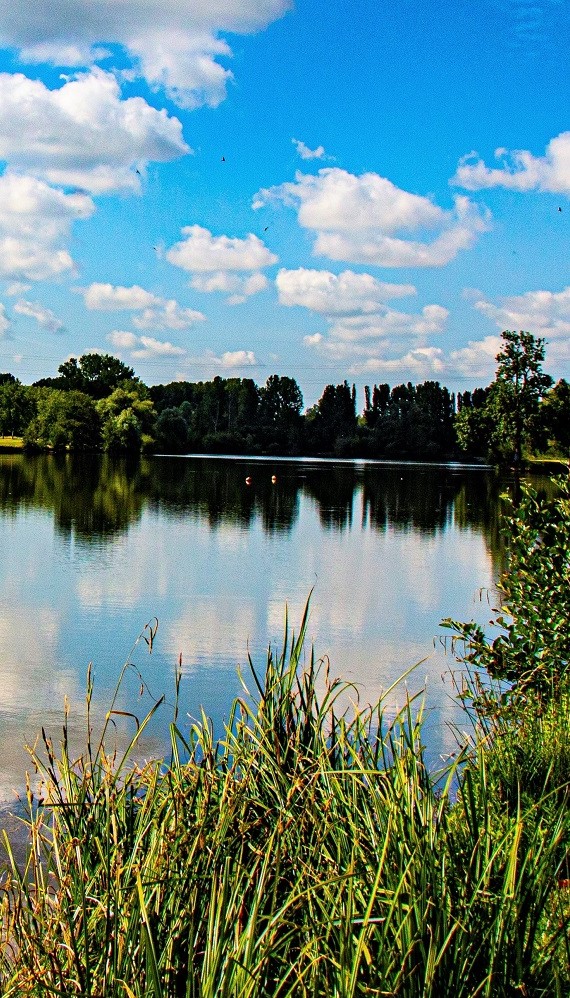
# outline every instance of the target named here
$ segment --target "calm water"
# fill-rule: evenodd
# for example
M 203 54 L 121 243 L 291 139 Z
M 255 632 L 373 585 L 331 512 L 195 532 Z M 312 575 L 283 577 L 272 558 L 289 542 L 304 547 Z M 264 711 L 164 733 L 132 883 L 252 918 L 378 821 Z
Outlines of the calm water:
M 489 609 L 485 596 L 497 577 L 502 557 L 497 524 L 497 497 L 504 484 L 485 469 L 343 462 L 157 457 L 136 462 L 0 455 L 0 800 L 10 801 L 26 767 L 23 743 L 33 741 L 42 725 L 58 740 L 67 696 L 78 740 L 87 666 L 93 664 L 97 713 L 105 712 L 122 663 L 131 658 L 153 694 L 172 698 L 175 667 L 181 654 L 183 667 L 182 703 L 184 724 L 204 707 L 219 729 L 239 686 L 237 667 L 246 663 L 248 650 L 262 669 L 268 643 L 281 644 L 286 604 L 293 624 L 299 621 L 309 592 L 313 590 L 309 635 L 319 656 L 330 656 L 332 671 L 356 683 L 363 701 L 374 699 L 413 663 L 425 659 L 407 682 L 413 691 L 428 683 L 430 748 L 436 756 L 456 747 L 450 724 L 459 718 L 443 676 L 454 665 L 439 641 L 441 617 L 488 619 Z M 152 701 L 139 695 L 140 680 L 132 669 L 120 705 L 143 716 Z M 170 710 L 165 707 L 144 744 L 147 753 L 163 752 Z M 146 621 L 158 617 L 159 626 L 152 657 L 143 642 L 130 651 Z M 402 701 L 406 690 L 400 689 L 390 699 Z

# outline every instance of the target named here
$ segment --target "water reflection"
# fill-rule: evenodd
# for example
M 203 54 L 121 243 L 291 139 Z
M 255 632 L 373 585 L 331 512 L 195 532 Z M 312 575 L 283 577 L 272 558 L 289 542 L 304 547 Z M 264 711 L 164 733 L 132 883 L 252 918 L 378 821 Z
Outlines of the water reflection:
M 318 655 L 329 655 L 333 672 L 355 682 L 364 701 L 374 700 L 415 662 L 429 657 L 409 684 L 415 690 L 429 680 L 435 753 L 449 750 L 450 738 L 446 723 L 454 714 L 449 692 L 442 694 L 441 674 L 453 664 L 433 653 L 432 640 L 443 616 L 488 618 L 476 595 L 481 587 L 493 585 L 505 557 L 498 522 L 498 496 L 508 482 L 483 469 L 346 462 L 154 457 L 132 462 L 102 458 L 0 455 L 0 705 L 0 799 L 16 784 L 23 768 L 20 746 L 45 726 L 60 726 L 64 694 L 81 714 L 87 664 L 93 660 L 99 707 L 104 713 L 119 671 L 136 635 L 151 616 L 159 617 L 160 627 L 152 658 L 141 663 L 153 692 L 172 694 L 174 670 L 180 653 L 184 664 L 183 711 L 195 719 L 203 704 L 219 729 L 232 699 L 240 690 L 235 668 L 246 663 L 248 648 L 257 666 L 263 668 L 267 643 L 280 644 L 286 603 L 293 623 L 297 625 L 310 589 L 314 589 L 309 635 Z M 162 715 L 150 734 L 152 755 L 170 718 Z M 124 694 L 123 706 L 130 710 L 139 695 L 136 676 Z
M 499 495 L 506 483 L 493 473 L 449 467 L 322 462 L 265 462 L 248 459 L 224 460 L 209 458 L 186 459 L 154 457 L 135 461 L 102 457 L 0 455 L 0 510 L 6 514 L 22 508 L 39 508 L 52 511 L 58 531 L 73 535 L 79 543 L 110 541 L 139 521 L 145 507 L 204 520 L 212 530 L 225 523 L 247 528 L 257 519 L 268 533 L 293 530 L 298 518 L 300 498 L 304 495 L 314 501 L 322 527 L 336 532 L 352 528 L 354 516 L 359 516 L 360 525 L 382 531 L 392 529 L 419 531 L 427 534 L 443 530 L 453 519 L 457 526 L 484 532 L 492 556 L 499 564 L 503 548 L 498 523 Z

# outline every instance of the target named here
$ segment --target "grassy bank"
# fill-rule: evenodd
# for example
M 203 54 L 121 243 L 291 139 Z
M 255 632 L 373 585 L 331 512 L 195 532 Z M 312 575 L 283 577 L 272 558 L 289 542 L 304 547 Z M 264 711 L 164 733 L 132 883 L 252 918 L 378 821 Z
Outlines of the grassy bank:
M 0 452 L 23 451 L 23 437 L 0 436 Z
M 13 863 L 3 882 L 4 942 L 0 967 L 2 994 L 145 998 L 353 997 L 360 995 L 400 995 L 406 998 L 467 998 L 473 996 L 553 996 L 570 994 L 570 921 L 569 702 L 564 675 L 558 674 L 556 697 L 531 685 L 531 669 L 508 692 L 474 681 L 466 691 L 466 708 L 474 718 L 475 744 L 462 747 L 440 773 L 429 773 L 423 757 L 421 702 L 411 700 L 396 718 L 389 717 L 383 701 L 366 710 L 343 713 L 344 687 L 331 681 L 304 649 L 306 618 L 295 637 L 287 633 L 280 654 L 269 653 L 263 675 L 251 668 L 250 692 L 235 701 L 224 739 L 214 742 L 207 718 L 184 733 L 175 714 L 171 728 L 171 755 L 165 764 L 131 765 L 144 724 L 124 758 L 108 757 L 104 742 L 89 742 L 81 760 L 70 759 L 66 737 L 57 749 L 47 740 L 43 770 L 46 806 L 30 809 L 31 854 L 25 871 Z M 465 659 L 482 654 L 473 631 L 462 635 Z M 152 648 L 152 631 L 143 634 Z

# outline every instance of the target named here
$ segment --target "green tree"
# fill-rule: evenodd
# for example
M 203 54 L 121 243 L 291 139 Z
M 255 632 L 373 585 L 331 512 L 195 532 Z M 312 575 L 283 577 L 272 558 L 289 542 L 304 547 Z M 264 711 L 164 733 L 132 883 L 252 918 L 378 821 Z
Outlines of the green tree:
M 50 389 L 38 389 L 37 394 L 37 416 L 31 421 L 24 434 L 24 442 L 27 447 L 54 450 L 97 450 L 100 446 L 100 420 L 94 401 L 84 393 L 77 391 L 66 391 Z
M 461 658 L 478 670 L 485 669 L 491 676 L 510 682 L 510 688 L 504 692 L 504 699 L 531 691 L 547 698 L 557 695 L 561 682 L 567 679 L 570 665 L 570 632 L 567 625 L 570 615 L 570 589 L 568 585 L 568 574 L 570 561 L 570 482 L 561 479 L 557 482 L 556 494 L 550 498 L 523 483 L 519 502 L 509 500 L 503 528 L 509 548 L 509 563 L 497 586 L 500 602 L 490 622 L 497 636 L 474 622 L 460 623 L 449 620 L 443 622 L 465 640 L 465 653 Z
M 18 380 L 14 379 L 0 383 L 0 435 L 21 436 L 36 413 L 36 407 L 32 389 L 23 385 Z
M 303 418 L 301 414 L 303 399 L 301 391 L 295 379 L 285 376 L 272 375 L 267 380 L 265 386 L 259 391 L 259 422 L 261 442 L 267 451 L 274 453 L 294 454 L 300 451 L 302 438 Z
M 188 447 L 188 422 L 181 411 L 181 407 L 171 407 L 162 410 L 157 419 L 155 425 L 157 445 L 167 451 L 172 451 L 177 453 L 186 451 Z
M 295 379 L 285 376 L 272 375 L 267 379 L 266 384 L 261 390 L 261 418 L 263 422 L 276 424 L 285 421 L 289 421 L 297 419 L 301 412 L 303 401 L 302 393 Z
M 133 369 L 112 355 L 95 353 L 86 353 L 78 359 L 72 357 L 58 368 L 59 376 L 59 387 L 68 390 L 78 389 L 96 399 L 101 399 L 107 397 L 118 387 L 126 382 L 138 382 Z
M 357 421 L 355 402 L 355 395 L 346 380 L 342 384 L 326 386 L 317 404 L 308 415 L 307 426 L 310 436 L 311 449 L 318 451 L 333 452 L 340 454 L 348 452 L 356 445 Z
M 547 393 L 544 397 L 540 409 L 540 419 L 544 426 L 545 431 L 550 441 L 566 455 L 570 453 L 570 384 L 564 379 L 560 379 Z
M 492 460 L 497 456 L 492 453 L 495 428 L 494 418 L 492 408 L 489 402 L 489 396 L 492 391 L 492 386 L 484 389 L 476 389 L 473 393 L 469 392 L 459 393 L 457 400 L 457 412 L 454 422 L 454 430 L 458 446 L 464 453 L 474 457 L 481 457 Z
M 145 397 L 147 393 L 145 387 L 134 383 L 132 387 L 118 387 L 108 396 L 97 401 L 97 410 L 101 419 L 103 447 L 107 452 L 137 452 L 151 445 L 153 441 L 156 413 L 152 401 Z
M 496 430 L 503 445 L 511 451 L 513 463 L 517 466 L 521 461 L 524 444 L 533 447 L 540 437 L 538 417 L 541 399 L 552 383 L 552 378 L 541 371 L 545 353 L 545 339 L 536 338 L 529 332 L 504 330 L 502 334 L 503 346 L 496 358 L 498 365 L 495 380 L 495 389 L 490 397 L 496 419 Z

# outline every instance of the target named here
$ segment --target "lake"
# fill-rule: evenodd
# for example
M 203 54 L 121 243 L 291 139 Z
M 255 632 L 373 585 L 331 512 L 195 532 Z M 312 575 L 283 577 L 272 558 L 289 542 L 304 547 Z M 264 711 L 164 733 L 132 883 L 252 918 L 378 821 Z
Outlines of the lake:
M 0 461 L 0 800 L 10 802 L 22 787 L 27 760 L 23 742 L 33 742 L 43 725 L 58 742 L 67 697 L 74 737 L 83 741 L 82 712 L 88 664 L 93 663 L 95 719 L 103 717 L 123 662 L 133 661 L 118 706 L 142 717 L 156 696 L 166 693 L 167 703 L 154 719 L 143 748 L 150 755 L 166 752 L 177 662 L 182 661 L 181 724 L 187 727 L 203 706 L 219 733 L 233 697 L 241 690 L 238 665 L 247 677 L 247 654 L 262 671 L 268 645 L 281 646 L 286 606 L 294 628 L 312 591 L 309 635 L 318 656 L 329 656 L 332 672 L 353 682 L 363 702 L 374 700 L 414 663 L 421 662 L 406 683 L 414 692 L 426 684 L 430 754 L 435 759 L 455 749 L 454 723 L 464 723 L 453 700 L 449 674 L 455 662 L 445 651 L 441 618 L 488 620 L 490 595 L 504 558 L 498 526 L 498 497 L 506 482 L 489 469 L 371 462 L 156 456 L 135 461 L 3 454 Z M 144 640 L 131 650 L 147 621 L 158 618 L 158 629 L 151 656 Z M 132 723 L 127 717 L 116 717 L 118 736 L 125 738 Z M 405 698 L 405 685 L 390 695 L 391 708 Z

